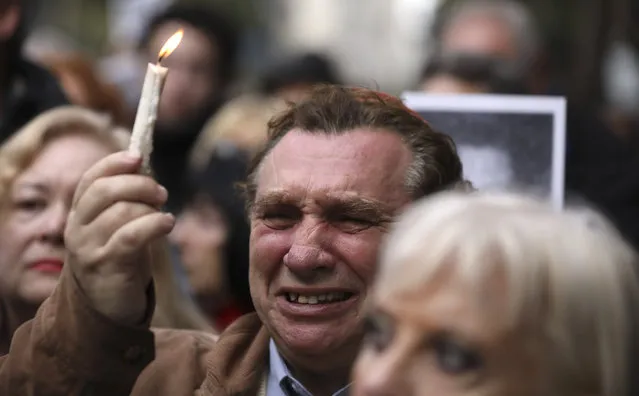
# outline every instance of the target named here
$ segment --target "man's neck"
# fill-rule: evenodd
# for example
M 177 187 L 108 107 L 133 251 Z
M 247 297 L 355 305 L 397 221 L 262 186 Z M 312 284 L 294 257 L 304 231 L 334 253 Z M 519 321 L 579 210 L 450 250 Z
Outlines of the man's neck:
M 301 369 L 296 369 L 291 366 L 289 366 L 292 375 L 314 396 L 331 396 L 341 389 L 347 386 L 350 382 L 350 369 L 348 368 L 339 370 L 337 369 L 329 372 L 319 373 L 316 371 L 312 371 Z

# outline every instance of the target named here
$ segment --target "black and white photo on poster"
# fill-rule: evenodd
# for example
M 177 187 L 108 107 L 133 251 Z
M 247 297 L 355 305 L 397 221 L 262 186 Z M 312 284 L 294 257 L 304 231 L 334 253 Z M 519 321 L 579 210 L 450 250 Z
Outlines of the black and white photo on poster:
M 562 208 L 564 199 L 565 115 L 565 102 L 564 98 L 500 95 L 434 95 L 422 93 L 405 93 L 403 97 L 407 106 L 417 112 L 436 130 L 450 135 L 456 143 L 464 168 L 464 175 L 479 189 L 514 190 L 524 190 L 550 199 L 556 207 Z

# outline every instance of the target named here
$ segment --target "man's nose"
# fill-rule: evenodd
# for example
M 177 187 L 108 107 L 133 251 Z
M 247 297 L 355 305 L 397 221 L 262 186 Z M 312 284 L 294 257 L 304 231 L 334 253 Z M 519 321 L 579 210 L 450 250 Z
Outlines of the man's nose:
M 336 261 L 335 257 L 324 249 L 322 241 L 324 237 L 322 229 L 322 224 L 316 220 L 308 219 L 299 224 L 297 229 L 293 237 L 293 241 L 289 250 L 284 257 L 283 261 L 287 268 L 297 276 L 307 281 L 311 281 L 325 273 L 330 272 L 334 269 Z
M 44 214 L 42 227 L 41 228 L 41 238 L 54 244 L 63 245 L 64 243 L 64 232 L 69 212 L 68 206 L 61 204 L 52 204 Z

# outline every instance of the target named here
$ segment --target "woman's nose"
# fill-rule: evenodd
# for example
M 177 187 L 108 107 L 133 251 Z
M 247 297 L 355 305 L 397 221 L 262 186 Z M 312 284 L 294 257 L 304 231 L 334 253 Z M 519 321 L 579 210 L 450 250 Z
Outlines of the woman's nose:
M 63 244 L 64 240 L 64 232 L 69 212 L 68 206 L 61 204 L 52 204 L 44 214 L 43 223 L 41 229 L 41 237 L 46 240 L 56 244 Z

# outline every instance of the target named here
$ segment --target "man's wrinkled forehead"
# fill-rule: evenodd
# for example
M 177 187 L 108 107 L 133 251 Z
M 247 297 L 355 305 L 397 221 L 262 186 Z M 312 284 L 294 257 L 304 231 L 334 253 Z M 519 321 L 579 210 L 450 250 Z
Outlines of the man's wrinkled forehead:
M 258 170 L 261 184 L 290 182 L 337 187 L 345 187 L 364 184 L 374 185 L 380 182 L 390 183 L 390 179 L 398 175 L 403 179 L 405 173 L 402 165 L 408 166 L 412 158 L 412 154 L 399 135 L 391 132 L 371 130 L 362 128 L 338 134 L 332 134 L 319 132 L 311 133 L 299 130 L 293 130 L 283 137 L 264 158 Z
M 412 159 L 411 152 L 398 135 L 392 132 L 361 129 L 346 132 L 342 134 L 312 133 L 294 130 L 283 137 L 263 159 L 256 173 L 257 191 L 278 188 L 304 188 L 309 191 L 329 189 L 337 191 L 368 195 L 373 197 L 388 195 L 389 189 L 402 190 L 406 173 Z

